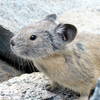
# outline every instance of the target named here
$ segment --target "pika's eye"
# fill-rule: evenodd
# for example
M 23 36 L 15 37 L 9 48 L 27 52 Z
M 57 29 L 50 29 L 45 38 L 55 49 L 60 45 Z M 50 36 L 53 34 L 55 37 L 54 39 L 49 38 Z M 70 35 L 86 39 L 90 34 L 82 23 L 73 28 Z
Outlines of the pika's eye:
M 31 35 L 30 40 L 34 40 L 38 37 L 36 35 Z

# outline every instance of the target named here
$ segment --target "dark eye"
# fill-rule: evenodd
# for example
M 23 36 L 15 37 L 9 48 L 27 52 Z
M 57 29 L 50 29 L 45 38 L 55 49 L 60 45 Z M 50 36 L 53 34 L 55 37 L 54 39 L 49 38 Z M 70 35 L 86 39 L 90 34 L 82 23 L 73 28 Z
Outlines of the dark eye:
M 34 40 L 38 37 L 36 35 L 31 35 L 30 40 Z

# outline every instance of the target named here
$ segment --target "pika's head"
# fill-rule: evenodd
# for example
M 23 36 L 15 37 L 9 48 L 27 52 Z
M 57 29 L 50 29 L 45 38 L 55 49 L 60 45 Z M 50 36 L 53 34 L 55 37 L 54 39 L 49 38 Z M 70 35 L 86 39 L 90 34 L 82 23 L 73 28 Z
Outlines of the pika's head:
M 51 14 L 51 15 L 46 16 L 46 18 L 41 21 L 34 23 L 34 25 L 26 27 L 23 29 L 11 39 L 11 48 L 14 53 L 22 57 L 35 58 L 33 59 L 38 58 L 48 56 L 56 52 L 58 52 L 64 49 L 66 44 L 67 44 L 74 40 L 75 36 L 76 36 L 77 30 L 75 26 L 70 24 L 57 24 L 56 21 L 56 16 L 55 14 Z

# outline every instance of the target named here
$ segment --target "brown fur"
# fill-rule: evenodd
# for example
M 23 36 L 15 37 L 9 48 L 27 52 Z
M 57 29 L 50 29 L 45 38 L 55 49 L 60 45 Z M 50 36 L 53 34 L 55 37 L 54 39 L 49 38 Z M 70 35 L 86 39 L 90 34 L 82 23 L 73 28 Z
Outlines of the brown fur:
M 77 35 L 76 39 L 71 43 L 66 45 L 66 51 L 63 51 L 63 53 L 54 54 L 50 56 L 43 59 L 34 60 L 37 66 L 41 70 L 47 74 L 54 82 L 58 82 L 59 84 L 72 89 L 77 92 L 81 93 L 83 95 L 89 95 L 90 91 L 95 85 L 97 80 L 100 75 L 100 46 L 100 35 L 92 34 L 79 34 L 81 35 Z M 82 47 L 78 47 L 77 43 L 82 45 Z

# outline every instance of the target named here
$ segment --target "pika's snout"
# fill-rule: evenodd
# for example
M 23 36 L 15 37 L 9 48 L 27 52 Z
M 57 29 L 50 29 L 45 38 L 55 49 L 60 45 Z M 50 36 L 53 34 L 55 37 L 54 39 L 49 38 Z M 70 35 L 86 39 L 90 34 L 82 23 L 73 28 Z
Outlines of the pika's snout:
M 13 46 L 15 46 L 15 42 L 12 38 L 10 41 L 10 45 Z

